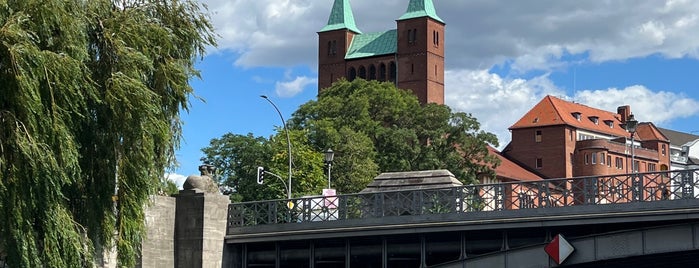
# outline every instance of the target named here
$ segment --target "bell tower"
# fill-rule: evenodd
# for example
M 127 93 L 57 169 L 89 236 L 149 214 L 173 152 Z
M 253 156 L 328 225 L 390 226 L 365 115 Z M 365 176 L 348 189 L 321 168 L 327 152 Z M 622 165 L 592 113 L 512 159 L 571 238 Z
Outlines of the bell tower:
M 331 12 L 327 25 L 318 32 L 319 39 L 318 48 L 318 92 L 330 86 L 337 80 L 346 75 L 346 65 L 345 56 L 350 45 L 355 35 L 361 34 L 361 31 L 356 26 L 349 0 L 335 0 Z
M 397 79 L 397 84 L 399 88 L 411 89 L 422 103 L 431 103 L 444 104 L 444 53 L 445 23 L 436 13 L 432 0 L 410 0 L 406 13 L 397 19 L 397 49 L 396 54 L 398 70 Z

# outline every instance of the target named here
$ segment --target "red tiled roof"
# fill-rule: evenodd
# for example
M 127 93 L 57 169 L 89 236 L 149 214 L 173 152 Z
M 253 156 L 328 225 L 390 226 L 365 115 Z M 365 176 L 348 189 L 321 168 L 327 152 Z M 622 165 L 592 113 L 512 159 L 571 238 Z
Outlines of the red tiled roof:
M 652 123 L 648 122 L 638 123 L 636 135 L 639 140 L 648 141 L 661 141 L 670 142 L 668 138 Z
M 515 129 L 537 127 L 561 125 L 568 125 L 576 128 L 594 132 L 612 135 L 621 137 L 629 135 L 623 126 L 617 113 L 602 110 L 590 107 L 580 104 L 563 100 L 549 95 L 543 99 L 528 112 L 517 122 L 508 129 Z M 575 114 L 579 114 L 580 120 L 576 119 Z M 606 123 L 612 123 L 611 127 Z M 597 120 L 596 124 L 593 120 Z
M 501 162 L 499 166 L 495 170 L 497 176 L 503 178 L 515 181 L 539 181 L 543 180 L 541 177 L 529 171 L 522 167 L 505 157 L 498 151 L 490 146 L 488 146 L 489 153 L 499 158 Z

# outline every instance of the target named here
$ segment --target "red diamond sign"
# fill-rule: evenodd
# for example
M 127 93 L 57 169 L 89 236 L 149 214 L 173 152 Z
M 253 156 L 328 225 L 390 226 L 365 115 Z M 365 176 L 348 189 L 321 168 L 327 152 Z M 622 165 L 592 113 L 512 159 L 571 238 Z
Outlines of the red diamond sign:
M 564 262 L 567 257 L 575 250 L 564 238 L 561 234 L 558 234 L 550 243 L 545 246 L 545 252 L 559 265 Z

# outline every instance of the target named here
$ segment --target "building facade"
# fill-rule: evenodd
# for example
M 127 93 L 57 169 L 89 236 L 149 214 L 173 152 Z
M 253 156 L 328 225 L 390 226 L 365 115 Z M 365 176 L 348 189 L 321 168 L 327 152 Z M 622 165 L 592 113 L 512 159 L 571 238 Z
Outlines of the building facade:
M 444 51 L 445 23 L 436 13 L 432 0 L 410 0 L 406 12 L 396 20 L 396 29 L 373 33 L 362 33 L 356 25 L 349 0 L 335 0 L 327 25 L 318 32 L 318 87 L 319 93 L 341 78 L 351 81 L 358 78 L 393 82 L 399 88 L 410 90 L 415 94 L 421 103 L 444 104 Z
M 625 127 L 628 119 L 632 116 L 630 106 L 620 106 L 616 113 L 602 110 L 550 96 L 546 96 L 517 122 L 509 128 L 512 134 L 511 141 L 502 152 L 505 156 L 544 178 L 566 178 L 586 176 L 598 176 L 639 172 L 646 172 L 670 170 L 670 141 L 653 123 L 639 123 L 634 133 L 629 133 Z

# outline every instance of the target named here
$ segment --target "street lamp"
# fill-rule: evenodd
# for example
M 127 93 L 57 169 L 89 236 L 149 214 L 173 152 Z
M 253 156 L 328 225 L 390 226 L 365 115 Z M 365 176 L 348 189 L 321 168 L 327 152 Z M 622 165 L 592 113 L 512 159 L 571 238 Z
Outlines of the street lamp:
M 631 161 L 632 173 L 636 172 L 635 160 L 635 156 L 634 145 L 635 144 L 634 137 L 635 132 L 636 132 L 638 121 L 636 120 L 635 119 L 633 114 L 630 114 L 629 117 L 626 122 L 626 130 L 631 133 Z
M 324 161 L 328 166 L 328 189 L 331 189 L 331 168 L 334 156 L 334 152 L 329 147 L 324 153 Z
M 291 199 L 292 194 L 292 164 L 291 145 L 290 138 L 288 130 L 286 126 L 286 122 L 277 106 L 265 95 L 261 95 L 260 97 L 266 100 L 272 105 L 279 115 L 283 124 L 284 129 L 286 134 L 288 147 L 288 154 L 289 160 L 288 169 L 288 186 L 287 199 Z

